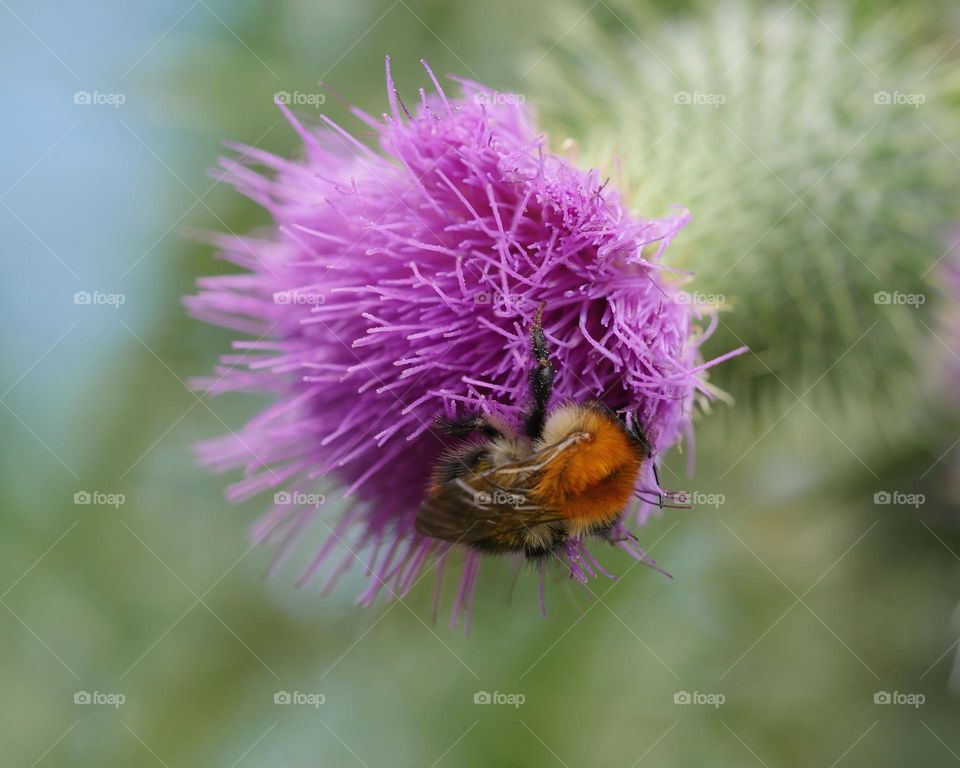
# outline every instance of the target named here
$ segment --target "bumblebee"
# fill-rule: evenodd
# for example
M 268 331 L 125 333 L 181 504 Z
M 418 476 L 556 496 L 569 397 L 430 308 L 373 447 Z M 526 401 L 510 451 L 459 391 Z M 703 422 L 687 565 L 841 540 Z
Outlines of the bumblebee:
M 545 558 L 569 541 L 588 536 L 608 537 L 629 504 L 644 463 L 652 460 L 651 446 L 635 418 L 630 426 L 603 403 L 563 404 L 548 410 L 555 375 L 541 321 L 544 306 L 539 305 L 531 331 L 533 366 L 529 376 L 532 403 L 522 419 L 522 431 L 499 419 L 480 414 L 459 420 L 439 419 L 438 426 L 445 433 L 464 441 L 441 457 L 435 465 L 426 498 L 418 512 L 415 525 L 420 534 L 445 541 L 463 543 L 479 551 L 494 553 L 521 553 L 533 560 Z

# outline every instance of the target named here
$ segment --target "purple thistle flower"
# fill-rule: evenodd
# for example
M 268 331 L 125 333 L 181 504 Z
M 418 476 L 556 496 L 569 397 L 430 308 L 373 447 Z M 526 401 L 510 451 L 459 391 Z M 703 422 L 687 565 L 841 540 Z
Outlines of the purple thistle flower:
M 357 601 L 368 605 L 384 587 L 391 597 L 404 595 L 431 564 L 441 571 L 456 546 L 418 535 L 413 527 L 433 463 L 446 447 L 432 430 L 436 416 L 485 411 L 516 419 L 527 402 L 530 322 L 539 303 L 546 302 L 544 325 L 557 371 L 554 401 L 596 399 L 639 418 L 657 457 L 685 436 L 692 441 L 691 415 L 697 393 L 711 396 L 702 371 L 736 352 L 703 364 L 698 349 L 717 321 L 708 315 L 705 330 L 698 327 L 701 312 L 664 274 L 659 257 L 690 216 L 645 220 L 632 217 L 596 171 L 582 172 L 548 151 L 521 100 L 489 98 L 490 90 L 461 80 L 462 98 L 449 100 L 427 66 L 436 93 L 420 92 L 420 104 L 411 115 L 394 88 L 387 59 L 389 111 L 380 121 L 355 108 L 352 112 L 376 132 L 381 153 L 366 146 L 323 115 L 321 129 L 310 130 L 279 105 L 304 142 L 304 158 L 293 162 L 250 147 L 236 147 L 242 158 L 220 160 L 225 179 L 269 211 L 277 226 L 257 237 L 215 237 L 222 256 L 245 269 L 245 273 L 200 279 L 199 294 L 185 299 L 194 316 L 255 337 L 233 343 L 237 354 L 224 356 L 215 376 L 197 382 L 206 392 L 269 392 L 276 401 L 238 432 L 199 445 L 199 461 L 216 470 L 244 469 L 244 478 L 226 491 L 234 502 L 275 487 L 285 489 L 251 531 L 254 539 L 279 543 L 276 563 L 283 562 L 306 527 L 320 516 L 304 494 L 324 478 L 352 502 L 329 533 L 298 581 L 306 584 L 326 565 L 328 589 L 362 551 L 370 584 Z M 466 550 L 453 615 L 469 614 L 481 556 Z M 565 550 L 571 575 L 582 581 L 605 572 L 581 541 Z M 637 516 L 642 523 L 659 491 L 651 473 L 639 479 Z M 636 559 L 653 563 L 625 530 L 618 545 Z M 327 563 L 341 549 L 341 561 Z

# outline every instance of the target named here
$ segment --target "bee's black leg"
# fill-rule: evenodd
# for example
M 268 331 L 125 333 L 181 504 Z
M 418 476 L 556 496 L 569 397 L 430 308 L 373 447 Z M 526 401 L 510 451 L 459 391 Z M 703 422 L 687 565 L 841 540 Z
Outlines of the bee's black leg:
M 445 417 L 441 417 L 436 420 L 437 427 L 441 433 L 457 437 L 464 437 L 477 433 L 491 438 L 502 437 L 501 431 L 479 416 L 468 416 L 461 419 L 449 419 Z
M 662 488 L 656 463 L 652 463 L 652 468 L 657 487 L 658 506 L 662 511 L 663 507 L 663 495 L 660 489 Z
M 548 351 L 547 341 L 541 323 L 541 318 L 545 304 L 541 303 L 535 314 L 532 330 L 532 349 L 535 365 L 529 375 L 533 402 L 532 406 L 525 420 L 525 434 L 532 439 L 537 439 L 541 437 L 546 417 L 546 412 L 552 389 L 555 371 L 548 358 Z
M 652 459 L 653 455 L 653 449 L 642 428 L 639 419 L 634 415 L 630 433 L 635 440 L 639 443 L 647 457 Z

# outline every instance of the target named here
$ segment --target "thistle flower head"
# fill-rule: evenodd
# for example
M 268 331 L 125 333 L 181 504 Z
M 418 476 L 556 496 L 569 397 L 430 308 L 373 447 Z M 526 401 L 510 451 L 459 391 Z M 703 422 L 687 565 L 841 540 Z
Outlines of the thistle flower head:
M 659 257 L 689 217 L 684 210 L 667 219 L 635 219 L 596 171 L 582 172 L 548 151 L 521 99 L 501 97 L 473 82 L 459 81 L 462 97 L 449 98 L 429 70 L 433 92 L 420 91 L 419 104 L 410 112 L 392 84 L 387 60 L 388 113 L 378 120 L 354 108 L 354 113 L 377 133 L 378 152 L 323 116 L 319 129 L 308 129 L 280 105 L 304 142 L 304 157 L 294 162 L 251 148 L 237 148 L 242 156 L 222 161 L 223 172 L 236 188 L 269 210 L 276 226 L 260 236 L 217 238 L 223 256 L 244 269 L 244 273 L 203 279 L 187 306 L 197 317 L 247 334 L 213 376 L 199 383 L 210 392 L 254 391 L 274 394 L 275 402 L 238 432 L 199 446 L 201 462 L 219 470 L 243 468 L 245 477 L 227 491 L 237 501 L 271 488 L 284 490 L 252 531 L 255 539 L 280 541 L 282 558 L 312 521 L 327 527 L 329 538 L 301 575 L 302 583 L 314 579 L 336 550 L 344 559 L 328 566 L 330 584 L 357 558 L 366 564 L 371 584 L 358 601 L 370 602 L 382 588 L 394 597 L 408 592 L 428 563 L 443 565 L 454 546 L 417 535 L 414 525 L 433 463 L 445 447 L 433 428 L 436 418 L 481 411 L 516 419 L 527 402 L 531 317 L 545 301 L 543 321 L 557 371 L 554 400 L 597 399 L 640 420 L 658 457 L 689 432 L 696 393 L 709 394 L 698 349 L 711 327 L 701 328 L 697 309 L 666 275 Z M 316 505 L 296 503 L 320 481 L 349 501 L 337 522 L 329 522 Z M 479 567 L 478 554 L 466 554 L 454 615 L 468 608 Z M 582 580 L 602 570 L 579 542 L 566 552 L 573 575 Z M 622 547 L 643 559 L 643 552 L 624 540 Z

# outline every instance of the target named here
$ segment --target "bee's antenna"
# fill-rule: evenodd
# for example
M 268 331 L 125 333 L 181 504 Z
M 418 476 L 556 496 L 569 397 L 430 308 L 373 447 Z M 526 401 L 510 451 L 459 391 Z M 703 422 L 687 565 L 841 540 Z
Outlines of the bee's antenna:
M 546 301 L 544 300 L 539 303 L 539 304 L 535 312 L 533 322 L 533 328 L 541 327 L 541 322 L 543 313 L 546 306 Z

